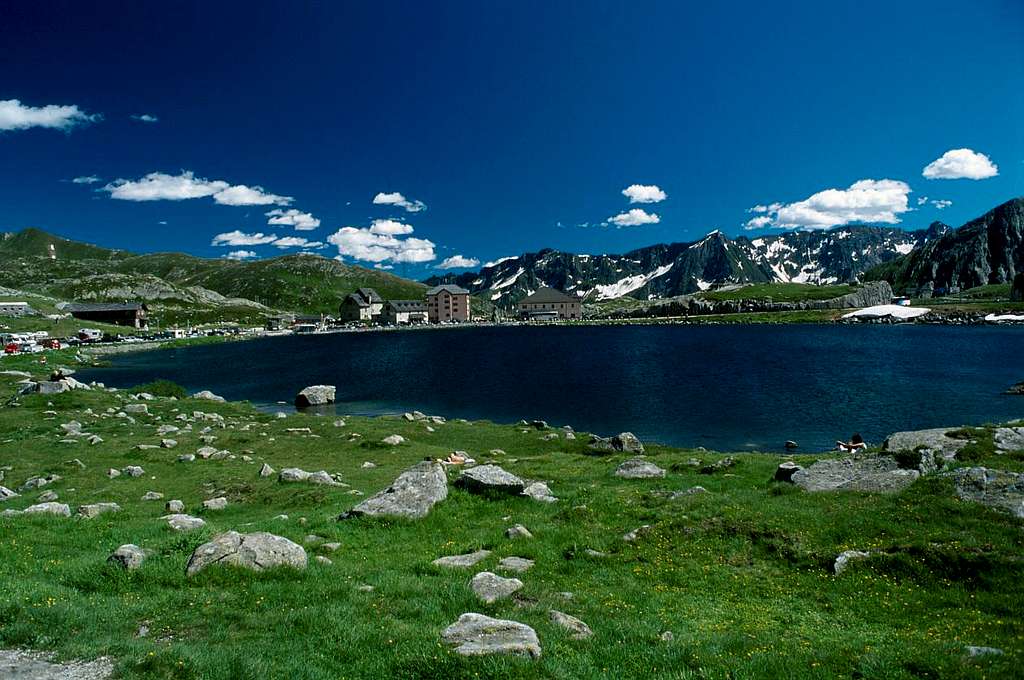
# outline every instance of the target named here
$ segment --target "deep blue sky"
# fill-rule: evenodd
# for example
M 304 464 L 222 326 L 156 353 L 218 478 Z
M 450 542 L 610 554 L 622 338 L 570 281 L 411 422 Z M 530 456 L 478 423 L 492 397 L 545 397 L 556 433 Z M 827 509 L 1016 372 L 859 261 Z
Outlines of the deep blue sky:
M 499 2 L 231 3 L 103 3 L 5 2 L 0 26 L 0 101 L 17 99 L 22 106 L 72 105 L 101 119 L 63 131 L 38 127 L 0 131 L 0 230 L 38 226 L 72 238 L 140 251 L 175 250 L 216 257 L 239 248 L 211 246 L 213 235 L 237 230 L 324 241 L 343 226 L 366 229 L 374 218 L 402 218 L 435 245 L 436 260 L 396 268 L 418 279 L 451 254 L 484 261 L 550 246 L 583 253 L 618 252 L 652 243 L 696 239 L 714 228 L 741 235 L 752 205 L 799 202 L 828 188 L 845 189 L 860 180 L 898 180 L 910 185 L 909 210 L 894 213 L 901 227 L 918 228 L 938 219 L 957 225 L 1024 191 L 1024 4 L 1016 0 L 827 3 L 819 2 Z M 311 232 L 269 225 L 264 213 L 278 206 L 222 206 L 211 199 L 118 201 L 102 188 L 113 180 L 184 171 L 204 179 L 261 187 L 322 220 Z M 964 148 L 987 155 L 999 174 L 985 179 L 925 179 L 921 169 L 950 150 Z M 658 185 L 669 197 L 659 203 L 633 204 L 620 192 L 631 184 Z M 634 226 L 599 225 L 634 207 L 659 216 L 661 222 Z M 427 205 L 420 213 L 371 202 L 377 192 L 397 192 Z M 262 245 L 242 248 L 264 256 L 293 251 Z M 81 175 L 101 178 L 91 185 L 68 182 Z M 942 211 L 921 196 L 953 202 Z M 130 118 L 143 113 L 159 118 L 151 124 Z M 377 238 L 362 231 L 349 233 L 353 240 Z M 334 244 L 316 252 L 337 255 Z M 893 201 L 892 188 L 878 200 Z

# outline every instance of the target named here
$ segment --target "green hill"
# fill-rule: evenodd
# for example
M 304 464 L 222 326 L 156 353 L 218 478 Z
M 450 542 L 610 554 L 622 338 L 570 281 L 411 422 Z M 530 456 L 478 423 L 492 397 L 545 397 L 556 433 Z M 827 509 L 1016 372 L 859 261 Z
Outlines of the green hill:
M 145 300 L 169 322 L 179 317 L 226 318 L 248 320 L 274 310 L 310 313 L 335 313 L 344 296 L 362 286 L 375 288 L 385 298 L 421 298 L 426 286 L 388 273 L 347 264 L 312 254 L 294 254 L 250 262 L 203 258 L 180 253 L 137 254 L 64 239 L 36 228 L 0 235 L 0 286 L 72 300 L 119 301 L 125 299 Z

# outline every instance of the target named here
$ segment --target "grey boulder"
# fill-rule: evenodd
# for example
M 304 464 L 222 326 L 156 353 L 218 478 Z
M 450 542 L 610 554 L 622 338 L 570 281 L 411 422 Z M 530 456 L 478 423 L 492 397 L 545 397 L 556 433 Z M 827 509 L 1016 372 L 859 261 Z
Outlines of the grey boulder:
M 631 459 L 625 461 L 619 465 L 615 471 L 615 476 L 630 479 L 663 478 L 666 474 L 666 471 L 654 464 L 643 459 Z
M 301 408 L 305 407 L 325 405 L 335 402 L 336 387 L 332 385 L 313 385 L 305 388 L 299 392 L 295 399 L 295 405 Z
M 954 428 L 936 428 L 923 430 L 898 432 L 890 435 L 883 443 L 883 449 L 892 452 L 921 450 L 926 451 L 947 460 L 952 460 L 958 451 L 968 444 L 968 440 L 952 438 L 946 434 Z
M 1019 518 L 1024 518 L 1024 473 L 1016 473 L 979 467 L 957 469 L 942 475 L 952 478 L 957 495 L 961 500 L 978 503 L 997 510 L 1008 513 Z
M 207 400 L 217 402 L 223 402 L 227 401 L 222 397 L 208 390 L 202 390 L 191 395 L 193 399 Z
M 193 575 L 212 565 L 231 565 L 258 571 L 283 566 L 299 569 L 305 569 L 307 565 L 307 555 L 302 547 L 288 539 L 265 532 L 258 532 L 247 534 L 230 531 L 216 536 L 208 542 L 197 547 L 191 556 L 186 567 L 186 575 Z
M 474 576 L 471 582 L 471 588 L 480 600 L 489 604 L 508 597 L 523 587 L 523 582 L 515 578 L 505 578 L 490 572 L 480 572 Z
M 185 514 L 177 513 L 162 516 L 161 519 L 165 519 L 169 527 L 176 531 L 183 532 L 198 529 L 206 525 L 205 521 L 199 518 Z
M 550 610 L 549 615 L 552 622 L 569 632 L 571 638 L 578 640 L 585 639 L 593 636 L 593 632 L 587 624 L 575 617 L 556 610 Z
M 82 505 L 77 508 L 77 514 L 84 518 L 94 518 L 102 514 L 119 512 L 121 509 L 117 503 L 111 502 L 101 502 L 98 503 Z
M 492 552 L 488 550 L 479 550 L 472 553 L 442 557 L 434 560 L 432 564 L 436 566 L 455 568 L 467 568 L 472 566 L 489 556 Z
M 541 648 L 535 631 L 529 626 L 515 621 L 496 619 L 477 613 L 465 613 L 460 616 L 457 622 L 446 628 L 442 633 L 442 639 L 445 643 L 454 647 L 457 654 L 464 656 L 474 656 L 498 654 L 507 654 L 527 656 L 537 659 L 541 654 Z
M 792 481 L 802 489 L 812 492 L 845 490 L 870 492 L 891 493 L 900 491 L 914 482 L 920 475 L 919 471 L 900 468 L 895 459 L 888 456 L 868 456 L 821 460 L 806 468 L 793 473 Z
M 125 544 L 116 549 L 108 558 L 108 562 L 118 565 L 128 570 L 138 569 L 141 566 L 146 556 L 144 551 L 140 547 L 133 544 Z
M 361 515 L 395 517 L 415 519 L 425 517 L 433 506 L 447 497 L 448 490 L 446 473 L 442 465 L 436 462 L 423 461 L 406 470 L 395 479 L 390 486 L 362 502 L 349 511 L 339 516 L 338 520 Z
M 517 495 L 522 494 L 526 486 L 523 480 L 516 476 L 495 465 L 482 465 L 463 470 L 455 485 L 474 493 L 487 494 L 500 494 Z
M 638 437 L 630 432 L 623 432 L 611 437 L 605 438 L 593 435 L 588 445 L 591 450 L 597 452 L 621 452 L 639 454 L 644 453 L 644 447 Z
M 66 504 L 54 502 L 44 502 L 30 506 L 24 510 L 24 513 L 31 514 L 52 514 L 65 517 L 71 517 L 70 507 Z

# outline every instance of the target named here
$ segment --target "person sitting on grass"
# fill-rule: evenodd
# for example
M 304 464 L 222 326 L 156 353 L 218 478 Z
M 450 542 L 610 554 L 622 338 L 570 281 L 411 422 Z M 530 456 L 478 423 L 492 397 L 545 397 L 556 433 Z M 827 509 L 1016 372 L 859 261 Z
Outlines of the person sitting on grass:
M 852 452 L 867 448 L 866 444 L 859 432 L 852 435 L 850 442 L 836 441 L 837 449 L 846 452 Z

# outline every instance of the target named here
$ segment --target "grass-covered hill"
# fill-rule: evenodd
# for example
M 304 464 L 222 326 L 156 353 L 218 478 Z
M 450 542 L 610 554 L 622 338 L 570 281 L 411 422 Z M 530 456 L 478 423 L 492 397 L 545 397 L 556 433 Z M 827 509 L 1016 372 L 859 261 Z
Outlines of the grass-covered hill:
M 806 492 L 771 478 L 780 458 L 763 454 L 734 454 L 732 467 L 719 466 L 724 454 L 647 445 L 646 460 L 668 471 L 662 479 L 623 479 L 612 474 L 629 454 L 588 455 L 585 434 L 483 422 L 420 422 L 298 414 L 279 419 L 243 404 L 164 398 L 139 403 L 123 392 L 79 391 L 21 398 L 19 407 L 0 407 L 0 462 L 6 487 L 16 490 L 32 477 L 56 474 L 60 479 L 2 502 L 2 509 L 23 510 L 49 491 L 71 507 L 113 501 L 122 509 L 90 519 L 26 513 L 0 519 L 0 648 L 51 649 L 64 658 L 111 657 L 122 678 L 671 678 L 1020 678 L 1024 533 L 1020 519 L 956 498 L 951 482 L 935 475 L 920 479 L 900 493 Z M 528 480 L 545 480 L 558 502 L 478 495 L 454 486 L 424 519 L 337 518 L 419 460 L 444 457 L 458 449 Z M 229 530 L 273 533 L 305 547 L 309 566 L 257 572 L 217 565 L 189 577 L 185 567 L 196 547 Z M 508 656 L 462 657 L 442 640 L 442 631 L 468 611 L 525 624 L 535 629 L 542 651 L 539 658 Z M 1023 453 L 993 455 L 990 434 L 970 432 L 979 443 L 953 464 L 1021 470 Z M 476 598 L 469 581 L 483 570 L 523 581 L 517 593 L 489 604 Z M 258 473 L 262 465 L 333 473 L 342 485 L 288 483 Z M 138 569 L 128 571 L 106 561 L 123 544 L 136 544 L 149 555 Z M 172 499 L 206 525 L 178 533 L 163 518 Z M 470 569 L 435 566 L 435 559 L 481 550 L 491 553 Z M 593 636 L 577 639 L 551 619 L 553 609 L 587 623 Z M 836 576 L 832 564 L 847 549 L 871 552 Z M 503 570 L 498 562 L 507 557 L 527 558 L 534 565 L 522 573 Z M 72 420 L 102 442 L 66 434 Z M 968 646 L 997 647 L 1003 654 L 970 656 Z M 532 538 L 508 538 L 506 528 L 524 524 Z M 208 445 L 217 455 L 178 463 Z M 203 500 L 226 497 L 225 509 L 204 509 Z M 107 473 L 140 466 L 141 477 Z M 0 390 L 13 392 L 13 378 L 0 377 Z M 394 433 L 406 440 L 394 446 L 381 441 Z M 796 456 L 805 465 L 828 454 Z
M 67 300 L 119 301 L 126 299 L 142 299 L 154 304 L 168 316 L 200 316 L 204 313 L 249 316 L 259 316 L 270 310 L 316 313 L 335 313 L 343 297 L 362 285 L 376 288 L 384 298 L 421 298 L 425 286 L 387 273 L 347 264 L 313 254 L 295 254 L 251 262 L 201 258 L 179 253 L 135 254 L 67 240 L 36 229 L 28 229 L 0 237 L 0 286 L 40 293 Z

